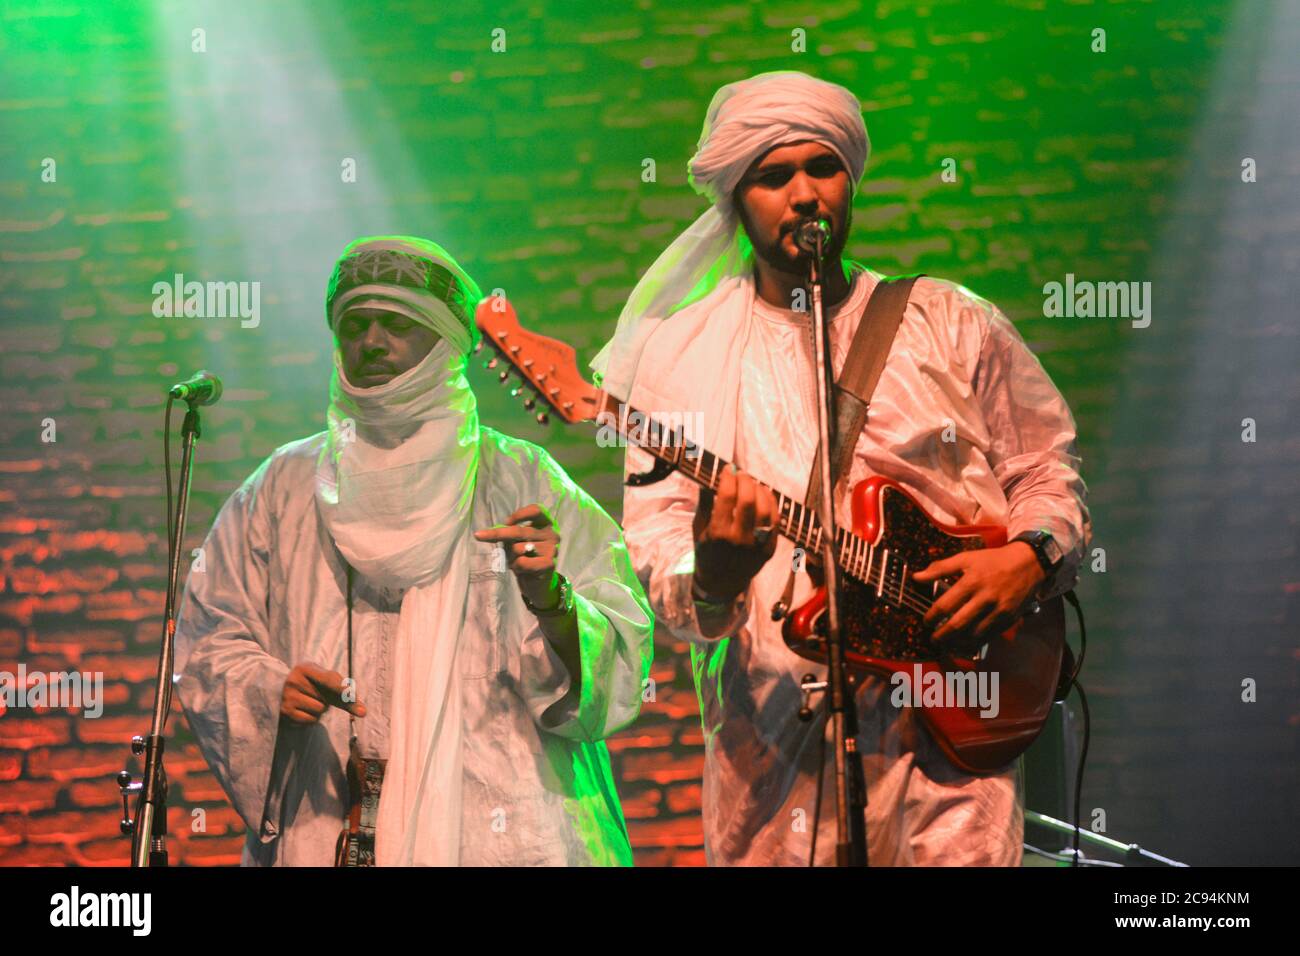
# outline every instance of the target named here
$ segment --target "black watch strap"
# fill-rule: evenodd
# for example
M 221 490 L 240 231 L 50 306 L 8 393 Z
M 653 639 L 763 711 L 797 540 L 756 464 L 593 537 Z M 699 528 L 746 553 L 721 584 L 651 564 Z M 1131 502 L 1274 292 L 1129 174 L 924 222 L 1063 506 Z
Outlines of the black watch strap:
M 525 605 L 537 618 L 551 618 L 564 616 L 570 612 L 574 605 L 571 583 L 562 574 L 558 574 L 559 583 L 557 604 L 553 607 L 545 609 L 538 608 L 529 601 L 526 595 L 521 594 Z
M 1024 541 L 1031 546 L 1040 565 L 1046 574 L 1050 576 L 1054 573 L 1061 563 L 1061 558 L 1052 552 L 1059 550 L 1051 547 L 1054 543 L 1053 537 L 1049 531 L 1042 529 L 1023 532 L 1014 537 L 1012 541 Z

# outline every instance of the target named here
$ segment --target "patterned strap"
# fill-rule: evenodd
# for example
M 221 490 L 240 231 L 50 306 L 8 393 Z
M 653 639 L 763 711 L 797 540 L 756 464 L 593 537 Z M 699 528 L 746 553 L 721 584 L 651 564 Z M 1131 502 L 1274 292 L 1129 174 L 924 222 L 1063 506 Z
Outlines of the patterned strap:
M 350 755 L 347 770 L 350 804 L 346 827 L 340 836 L 336 852 L 336 867 L 375 867 L 375 836 L 380 796 L 386 765 L 384 760 L 360 757 L 356 736 L 352 736 L 350 742 Z

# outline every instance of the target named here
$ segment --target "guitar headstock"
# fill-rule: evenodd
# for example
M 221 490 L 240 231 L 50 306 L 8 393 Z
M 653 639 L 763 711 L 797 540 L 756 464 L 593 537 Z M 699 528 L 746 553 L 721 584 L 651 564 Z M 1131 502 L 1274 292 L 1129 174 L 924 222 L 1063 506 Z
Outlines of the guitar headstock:
M 532 411 L 538 398 L 567 423 L 595 420 L 604 403 L 605 394 L 584 378 L 578 368 L 574 349 L 565 343 L 527 330 L 520 325 L 513 306 L 502 296 L 486 296 L 476 309 L 475 322 L 482 336 L 478 351 L 487 343 L 498 355 L 485 364 L 488 369 L 497 369 L 503 362 L 510 366 L 497 374 L 503 386 L 513 371 L 537 394 L 524 400 L 524 407 Z M 546 411 L 536 413 L 538 423 L 547 424 Z M 524 387 L 518 386 L 510 392 L 516 397 L 524 393 Z

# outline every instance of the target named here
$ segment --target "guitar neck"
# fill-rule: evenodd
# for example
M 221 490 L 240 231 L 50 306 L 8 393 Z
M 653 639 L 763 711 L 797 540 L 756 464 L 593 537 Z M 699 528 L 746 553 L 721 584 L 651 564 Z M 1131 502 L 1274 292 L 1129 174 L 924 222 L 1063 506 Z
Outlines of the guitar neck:
M 594 421 L 599 427 L 613 429 L 624 441 L 642 448 L 663 464 L 716 493 L 728 462 L 688 440 L 680 428 L 670 428 L 591 384 L 577 370 L 574 349 L 564 342 L 523 329 L 512 306 L 500 295 L 485 297 L 476 308 L 475 321 L 483 336 L 481 344 L 488 344 L 537 394 L 524 402 L 530 410 L 538 399 L 567 422 Z M 892 593 L 896 587 L 901 598 L 907 569 L 905 563 L 897 576 L 889 571 L 890 547 L 879 548 L 845 529 L 836 528 L 834 546 L 838 565 L 855 579 Z M 823 532 L 815 511 L 769 487 L 778 508 L 774 529 L 804 551 L 809 561 L 820 562 L 823 552 Z M 505 385 L 509 372 L 501 372 L 498 381 Z M 539 413 L 538 421 L 545 424 L 547 415 Z M 493 359 L 486 367 L 494 368 L 499 360 Z
M 686 438 L 680 428 L 670 429 L 629 405 L 601 391 L 597 424 L 615 429 L 628 442 L 636 445 L 702 486 L 716 492 L 720 485 L 721 476 L 730 463 Z M 765 485 L 772 494 L 777 506 L 776 530 L 806 552 L 810 560 L 820 560 L 823 546 L 821 524 L 814 510 L 795 499 Z M 842 562 L 851 560 L 858 565 L 871 547 L 868 543 L 837 529 L 835 545 Z

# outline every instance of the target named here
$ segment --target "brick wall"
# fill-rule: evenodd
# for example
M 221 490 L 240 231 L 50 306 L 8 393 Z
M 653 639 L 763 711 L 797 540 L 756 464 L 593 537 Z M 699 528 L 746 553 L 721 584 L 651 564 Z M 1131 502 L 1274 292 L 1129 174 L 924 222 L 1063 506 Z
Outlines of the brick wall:
M 710 95 L 720 84 L 764 69 L 797 68 L 849 85 L 863 100 L 874 147 L 850 253 L 882 271 L 920 270 L 964 282 L 1014 317 L 1075 410 L 1104 573 L 1085 572 L 1080 592 L 1089 616 L 1094 740 L 1084 808 L 1104 808 L 1108 834 L 1198 862 L 1296 862 L 1295 829 L 1283 796 L 1296 792 L 1297 462 L 1296 393 L 1297 153 L 1292 121 L 1297 75 L 1283 60 L 1298 38 L 1292 5 L 1207 2 L 1016 3 L 890 2 L 679 4 L 458 4 L 455 19 L 411 1 L 315 5 L 316 17 L 250 3 L 154 5 L 133 13 L 93 4 L 6 13 L 0 56 L 0 669 L 103 671 L 104 716 L 15 707 L 0 716 L 0 863 L 118 864 L 126 859 L 113 782 L 131 735 L 147 731 L 164 583 L 161 386 L 202 366 L 222 372 L 227 395 L 206 417 L 186 547 L 196 546 L 225 496 L 277 445 L 322 427 L 329 348 L 322 318 L 323 289 L 333 257 L 354 236 L 385 232 L 426 234 L 447 244 L 485 288 L 504 287 L 528 323 L 573 343 L 585 363 L 609 334 L 624 296 L 661 248 L 702 209 L 684 175 Z M 609 742 L 639 862 L 700 865 L 701 734 L 686 650 L 665 640 L 657 645 L 656 698 L 634 727 Z M 207 770 L 176 708 L 169 760 L 173 859 L 192 864 L 236 863 L 243 829 Z M 485 422 L 546 445 L 616 516 L 620 459 L 581 430 L 539 429 L 482 374 L 475 375 Z M 1069 272 L 1086 279 L 1155 282 L 1153 323 L 1042 318 L 1042 285 Z M 189 278 L 261 282 L 261 320 L 153 318 L 151 285 L 179 271 Z M 1257 159 L 1259 182 L 1240 183 L 1242 157 Z M 1242 678 L 1258 680 L 1258 703 L 1240 702 Z M 1239 440 L 1244 417 L 1257 420 L 1259 441 Z M 806 30 L 808 53 L 791 52 L 792 29 Z M 191 832 L 192 809 L 205 809 L 206 832 Z M 492 29 L 505 29 L 506 51 L 491 52 Z M 1107 52 L 1091 52 L 1096 27 L 1106 29 Z M 947 157 L 956 160 L 957 182 L 938 177 Z M 656 182 L 641 181 L 644 159 L 656 160 Z M 356 160 L 356 182 L 340 180 L 346 158 Z M 205 29 L 206 53 L 192 52 L 195 28 Z M 57 162 L 55 182 L 41 181 L 46 157 Z

